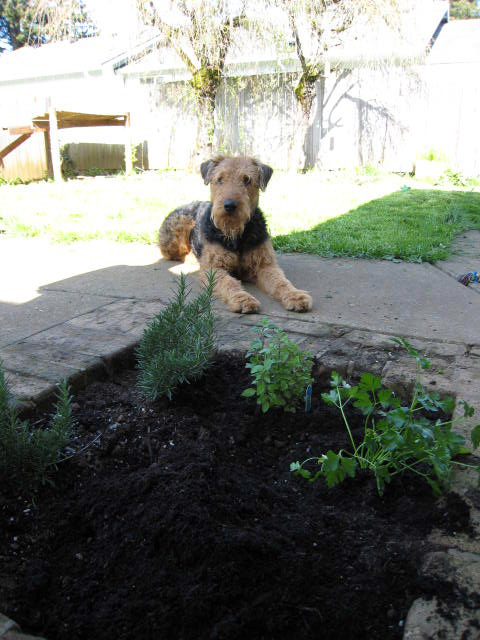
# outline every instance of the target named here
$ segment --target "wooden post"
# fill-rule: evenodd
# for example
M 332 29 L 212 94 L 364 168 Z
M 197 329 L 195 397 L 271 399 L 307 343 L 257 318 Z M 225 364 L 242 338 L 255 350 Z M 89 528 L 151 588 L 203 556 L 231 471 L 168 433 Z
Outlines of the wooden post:
M 55 181 L 62 181 L 61 163 L 59 142 L 58 135 L 58 126 L 56 110 L 54 107 L 49 107 L 49 132 L 51 156 L 52 160 L 53 175 Z
M 125 120 L 125 169 L 127 175 L 131 175 L 133 171 L 132 154 L 131 132 L 130 125 L 130 113 L 127 113 Z
M 52 157 L 49 132 L 45 130 L 43 133 L 44 137 L 45 153 L 47 169 L 47 177 L 53 177 L 53 168 Z

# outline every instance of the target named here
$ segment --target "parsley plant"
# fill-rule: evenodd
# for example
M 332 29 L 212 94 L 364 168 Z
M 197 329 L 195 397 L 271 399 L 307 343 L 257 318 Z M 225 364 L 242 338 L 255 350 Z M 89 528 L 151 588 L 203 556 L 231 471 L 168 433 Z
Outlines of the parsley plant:
M 444 420 L 440 417 L 431 421 L 424 412 L 452 414 L 456 405 L 451 397 L 440 398 L 439 393 L 427 393 L 421 383 L 421 370 L 430 368 L 430 362 L 422 356 L 405 339 L 393 339 L 399 344 L 417 361 L 417 377 L 411 402 L 404 406 L 391 390 L 382 388 L 380 378 L 368 373 L 362 375 L 358 386 L 351 386 L 336 372 L 331 373 L 331 391 L 321 395 L 326 403 L 339 409 L 348 433 L 351 449 L 342 449 L 336 453 L 330 450 L 321 456 L 290 464 L 291 471 L 313 482 L 322 476 L 330 487 L 338 484 L 348 477 L 354 477 L 357 469 L 368 470 L 375 475 L 379 495 L 383 494 L 386 485 L 396 475 L 409 471 L 423 477 L 430 485 L 437 496 L 448 488 L 452 473 L 452 465 L 470 466 L 452 459 L 457 456 L 471 452 L 465 448 L 465 439 L 452 429 L 452 419 Z M 344 409 L 350 404 L 360 410 L 365 417 L 363 438 L 360 443 L 355 441 Z M 480 424 L 472 429 L 471 438 L 474 450 L 480 445 Z M 475 412 L 466 402 L 462 402 L 464 410 L 463 419 L 470 418 Z M 320 467 L 314 474 L 307 467 L 314 460 Z M 480 464 L 477 468 L 480 473 Z

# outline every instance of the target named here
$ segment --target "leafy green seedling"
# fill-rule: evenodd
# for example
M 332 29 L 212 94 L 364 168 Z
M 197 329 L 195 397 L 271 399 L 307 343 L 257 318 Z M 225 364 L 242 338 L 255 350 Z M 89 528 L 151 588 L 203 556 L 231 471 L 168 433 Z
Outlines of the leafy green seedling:
M 465 445 L 465 439 L 452 429 L 453 425 L 452 419 L 443 420 L 439 414 L 451 415 L 456 407 L 455 401 L 450 397 L 441 398 L 438 393 L 427 393 L 421 383 L 421 371 L 431 368 L 429 360 L 418 353 L 409 342 L 401 338 L 394 340 L 417 361 L 417 376 L 412 399 L 409 405 L 404 406 L 391 390 L 382 388 L 381 380 L 371 374 L 363 374 L 358 385 L 352 387 L 335 372 L 331 373 L 331 391 L 321 395 L 327 404 L 338 408 L 345 424 L 351 447 L 337 452 L 329 451 L 319 457 L 310 458 L 301 463 L 297 461 L 290 465 L 291 471 L 311 481 L 323 477 L 331 488 L 348 477 L 354 477 L 358 468 L 374 473 L 379 494 L 383 494 L 387 483 L 396 475 L 409 471 L 419 475 L 427 481 L 437 496 L 447 489 L 451 478 L 453 465 L 472 466 L 456 461 L 455 457 L 470 452 Z M 363 436 L 360 442 L 355 441 L 345 411 L 349 404 L 360 410 L 365 418 Z M 472 428 L 471 435 L 473 450 L 480 446 L 480 424 Z M 463 401 L 464 420 L 473 417 L 474 409 Z M 307 467 L 314 460 L 320 468 L 312 473 Z M 439 415 L 436 419 L 427 418 L 426 413 Z
M 298 401 L 304 397 L 306 388 L 312 381 L 311 373 L 313 362 L 311 353 L 300 351 L 296 343 L 289 338 L 283 331 L 265 318 L 260 327 L 255 328 L 257 336 L 252 342 L 246 356 L 248 360 L 246 367 L 250 370 L 254 385 L 242 392 L 243 397 L 257 397 L 257 402 L 264 413 L 273 407 L 279 407 L 288 412 L 295 412 Z

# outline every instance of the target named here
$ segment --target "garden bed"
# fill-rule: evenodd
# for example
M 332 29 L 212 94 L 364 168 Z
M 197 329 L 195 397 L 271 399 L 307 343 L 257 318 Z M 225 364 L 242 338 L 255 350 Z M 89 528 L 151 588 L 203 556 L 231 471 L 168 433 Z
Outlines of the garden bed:
M 348 437 L 338 412 L 321 402 L 319 384 L 314 384 L 312 411 L 292 414 L 273 409 L 263 415 L 253 400 L 239 397 L 251 380 L 242 355 L 219 355 L 214 365 L 197 384 L 182 386 L 171 399 L 148 404 L 137 392 L 137 371 L 124 371 L 107 381 L 94 383 L 74 397 L 75 437 L 72 447 L 76 452 L 89 443 L 86 449 L 60 465 L 52 486 L 43 486 L 34 497 L 5 485 L 0 493 L 0 610 L 29 631 L 53 640 L 122 639 L 314 639 L 401 639 L 406 613 L 415 598 L 448 591 L 448 586 L 421 579 L 418 571 L 423 555 L 432 549 L 426 538 L 433 526 L 451 533 L 470 529 L 468 506 L 454 493 L 435 501 L 429 486 L 415 476 L 396 477 L 380 498 L 373 478 L 362 473 L 330 490 L 322 480 L 312 484 L 289 472 L 290 462 L 348 446 Z M 350 415 L 354 434 L 363 427 L 361 416 Z

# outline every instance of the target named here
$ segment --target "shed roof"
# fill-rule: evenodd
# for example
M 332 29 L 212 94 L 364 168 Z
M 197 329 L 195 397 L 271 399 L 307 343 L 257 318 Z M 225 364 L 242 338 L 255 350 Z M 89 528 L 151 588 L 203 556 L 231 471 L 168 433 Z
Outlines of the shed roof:
M 150 50 L 159 39 L 159 35 L 150 33 L 127 42 L 111 37 L 94 36 L 71 42 L 67 40 L 54 42 L 38 47 L 26 46 L 0 55 L 0 83 L 63 75 L 72 75 L 109 69 L 115 70 L 117 66 L 121 66 L 141 52 Z

